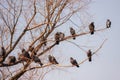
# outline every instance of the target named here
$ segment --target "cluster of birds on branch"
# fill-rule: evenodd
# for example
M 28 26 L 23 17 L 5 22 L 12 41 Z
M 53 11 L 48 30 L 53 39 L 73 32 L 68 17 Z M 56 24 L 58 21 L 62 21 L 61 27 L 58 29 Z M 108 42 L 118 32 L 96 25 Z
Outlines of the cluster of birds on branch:
M 60 41 L 64 39 L 65 35 L 64 33 L 60 32 L 56 32 L 55 37 L 54 37 L 57 45 L 58 44 L 59 44 Z M 91 35 L 93 35 L 95 31 L 95 27 L 94 22 L 91 22 L 89 25 L 89 30 Z M 75 28 L 74 30 L 71 26 L 70 29 L 70 33 L 72 36 L 74 41 L 76 39 L 75 34 L 76 36 Z M 106 28 L 110 28 L 111 27 L 111 23 L 110 19 L 107 19 L 106 24 Z
M 21 51 L 22 54 L 17 55 L 19 56 L 18 59 L 20 61 L 26 61 L 26 62 L 30 60 L 32 60 L 36 63 L 39 63 L 41 67 L 42 65 L 43 67 L 43 64 L 39 58 L 36 54 L 37 54 L 34 48 L 34 47 L 29 46 L 29 50 L 27 51 L 23 48 Z M 64 39 L 65 36 L 64 33 L 60 32 L 57 32 L 55 35 L 56 44 L 59 44 L 60 41 Z M 3 64 L 3 60 L 5 57 L 6 53 L 6 49 L 3 47 L 1 47 L 0 54 L 0 64 Z M 51 64 L 59 64 L 54 56 L 48 55 L 48 59 Z M 12 64 L 16 63 L 17 60 L 15 56 L 8 56 L 8 64 Z M 74 66 L 79 67 L 79 65 L 76 60 L 77 59 L 75 59 L 71 57 L 70 58 L 70 63 Z M 95 25 L 94 27 L 94 22 L 90 22 L 92 23 L 89 25 L 89 28 L 91 35 L 94 34 L 94 33 L 95 29 L 94 31 Z M 92 54 L 91 50 L 89 50 L 87 52 L 87 56 L 90 63 L 92 60 Z M 74 29 L 71 27 L 70 30 L 70 32 L 73 37 L 73 39 L 77 39 L 75 38 L 75 34 L 76 34 Z M 111 21 L 108 19 L 107 18 L 106 24 L 106 28 L 110 28 L 111 26 Z M 29 51 L 33 54 L 30 55 L 28 51 Z M 45 43 L 46 45 L 46 42 Z
M 95 27 L 94 22 L 92 22 L 89 24 L 89 28 L 91 35 L 93 35 L 95 31 Z M 107 19 L 106 24 L 106 28 L 110 28 L 111 27 L 111 23 L 110 19 Z
M 43 64 L 39 58 L 36 54 L 34 54 L 30 56 L 29 52 L 27 51 L 23 48 L 21 52 L 23 53 L 21 54 L 19 54 L 18 60 L 21 61 L 25 61 L 26 62 L 32 60 L 36 63 L 39 63 L 41 67 L 42 65 L 43 67 Z M 17 60 L 15 56 L 8 56 L 8 61 L 7 59 L 8 63 L 6 63 L 10 65 L 11 64 L 15 64 Z M 51 55 L 48 55 L 48 59 L 51 64 L 59 64 L 55 57 Z M 76 60 L 77 59 L 73 59 L 71 56 L 70 58 L 70 63 L 74 66 L 80 67 L 79 66 L 79 65 Z M 6 51 L 4 47 L 1 47 L 0 58 L 4 58 L 4 57 L 6 53 Z M 91 60 L 92 54 L 91 50 L 88 50 L 87 54 L 87 58 L 88 57 L 90 62 L 93 61 Z M 0 63 L 1 64 L 2 64 L 1 60 Z M 33 50 L 31 51 L 30 49 L 31 53 Z M 33 49 L 32 47 L 31 49 Z

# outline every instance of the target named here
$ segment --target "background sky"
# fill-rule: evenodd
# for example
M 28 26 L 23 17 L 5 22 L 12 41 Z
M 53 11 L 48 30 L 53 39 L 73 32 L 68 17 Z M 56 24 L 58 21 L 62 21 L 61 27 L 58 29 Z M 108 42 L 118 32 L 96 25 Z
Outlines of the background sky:
M 94 21 L 97 28 L 105 27 L 105 23 L 107 19 L 110 19 L 112 22 L 111 28 L 102 32 L 95 33 L 95 36 L 88 35 L 85 37 L 83 37 L 77 38 L 76 43 L 79 38 L 80 43 L 78 41 L 78 45 L 80 44 L 82 47 L 82 44 L 81 43 L 89 45 L 94 44 L 100 45 L 102 41 L 107 38 L 108 39 L 105 43 L 101 50 L 97 53 L 99 54 L 93 56 L 93 59 L 91 63 L 90 64 L 87 60 L 84 64 L 81 64 L 79 68 L 74 67 L 62 69 L 64 68 L 58 68 L 58 70 L 53 71 L 49 73 L 46 75 L 44 80 L 120 80 L 120 52 L 119 54 L 120 46 L 120 35 L 119 37 L 120 31 L 120 10 L 120 0 L 93 0 L 88 7 L 88 8 L 87 12 L 91 14 L 92 18 L 92 21 Z M 55 46 L 54 52 L 56 52 L 55 56 L 57 57 L 58 56 L 58 62 L 60 62 L 59 59 L 59 57 L 63 56 L 62 57 L 63 60 L 61 62 L 65 61 L 66 59 L 67 64 L 70 64 L 69 59 L 70 56 L 74 57 L 77 61 L 83 60 L 86 57 L 80 49 L 65 41 L 61 43 L 59 43 L 63 45 Z M 91 38 L 93 37 L 97 37 L 97 39 L 93 38 L 93 41 Z M 89 43 L 86 43 L 86 41 L 89 42 Z M 58 49 L 55 48 L 59 48 L 59 52 Z M 91 45 L 93 46 L 96 46 L 95 45 Z M 89 44 L 90 42 L 91 44 Z M 96 42 L 93 42 L 94 41 Z M 67 44 L 64 44 L 65 43 Z M 70 53 L 72 54 L 69 54 Z
M 112 25 L 110 29 L 105 31 L 104 32 L 102 36 L 101 33 L 97 33 L 99 39 L 103 39 L 102 40 L 106 38 L 108 39 L 100 51 L 98 52 L 99 54 L 93 56 L 93 60 L 92 63 L 86 62 L 84 64 L 80 65 L 80 68 L 71 68 L 68 70 L 61 72 L 61 71 L 56 74 L 54 74 L 54 70 L 51 74 L 46 75 L 47 79 L 56 80 L 120 80 L 120 52 L 119 54 L 120 46 L 120 35 L 119 37 L 120 31 L 120 12 L 120 0 L 93 0 L 89 6 L 88 12 L 93 15 L 93 22 L 94 20 L 96 25 L 101 26 L 105 25 L 106 19 L 110 19 L 112 21 Z M 70 49 L 65 48 L 67 52 Z M 74 53 L 76 53 L 79 51 L 75 50 Z M 77 60 L 79 59 L 76 56 Z M 56 79 L 53 79 L 54 78 Z

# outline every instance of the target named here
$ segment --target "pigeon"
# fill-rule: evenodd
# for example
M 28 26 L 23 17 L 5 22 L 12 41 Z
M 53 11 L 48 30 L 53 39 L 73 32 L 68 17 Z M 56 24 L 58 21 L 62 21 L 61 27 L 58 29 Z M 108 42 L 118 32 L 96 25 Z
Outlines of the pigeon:
M 35 63 L 39 63 L 41 67 L 43 64 L 39 58 L 35 55 L 33 55 L 32 58 L 33 59 Z
M 76 34 L 75 30 L 71 27 L 70 28 L 70 32 L 73 37 L 73 39 L 76 39 L 74 35 Z
M 94 29 L 95 27 L 94 22 L 91 22 L 89 26 L 89 28 L 91 35 L 93 35 L 95 30 Z
M 14 56 L 9 56 L 8 59 L 8 63 L 10 64 L 14 64 L 16 61 L 16 57 Z
M 54 56 L 49 55 L 48 58 L 50 63 L 55 64 L 59 64 L 55 58 Z
M 31 58 L 28 52 L 24 49 L 22 49 L 22 53 L 24 57 L 31 59 Z
M 6 51 L 4 47 L 1 47 L 0 53 L 0 57 L 3 57 L 6 53 Z
M 77 67 L 79 67 L 79 66 L 76 60 L 71 57 L 70 56 L 70 60 L 71 64 Z
M 19 58 L 18 59 L 22 61 L 27 61 L 31 59 L 31 58 L 28 52 L 24 49 L 22 49 L 22 54 L 18 54 L 19 56 Z
M 92 60 L 92 54 L 91 50 L 88 50 L 87 55 L 88 59 L 89 57 L 89 62 L 93 61 Z
M 60 33 L 58 31 L 55 35 L 55 38 L 56 44 L 59 44 L 60 38 Z
M 106 28 L 110 28 L 111 26 L 111 22 L 108 18 L 106 22 Z
M 61 32 L 59 32 L 60 36 L 60 40 L 63 40 L 65 36 L 65 34 Z

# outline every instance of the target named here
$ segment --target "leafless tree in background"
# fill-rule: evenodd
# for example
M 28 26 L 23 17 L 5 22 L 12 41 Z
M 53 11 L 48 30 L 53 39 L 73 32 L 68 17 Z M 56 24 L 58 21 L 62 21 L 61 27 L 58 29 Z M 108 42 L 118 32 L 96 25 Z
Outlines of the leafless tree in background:
M 84 12 L 91 0 L 0 0 L 0 48 L 4 48 L 6 52 L 5 51 L 5 55 L 0 55 L 0 78 L 4 80 L 15 80 L 19 79 L 20 80 L 31 80 L 36 79 L 43 80 L 45 75 L 51 71 L 55 70 L 62 67 L 64 68 L 69 67 L 74 67 L 71 65 L 62 65 L 62 64 L 58 62 L 60 64 L 54 64 L 54 62 L 49 62 L 48 57 L 48 55 L 53 55 L 54 51 L 51 50 L 55 48 L 55 46 L 61 45 L 62 42 L 67 41 L 72 44 L 73 44 L 81 49 L 82 49 L 77 43 L 73 42 L 73 37 L 77 38 L 83 36 L 90 35 L 89 27 L 88 27 L 90 23 L 90 19 L 86 19 L 86 17 L 82 18 L 81 17 L 82 13 Z M 30 58 L 26 57 L 23 55 L 21 55 L 24 51 L 22 53 L 23 47 L 30 56 Z M 72 34 L 71 36 L 69 28 L 71 27 L 73 28 L 77 27 L 74 34 Z M 92 55 L 96 53 L 102 46 L 104 42 L 103 40 L 103 42 L 99 47 L 99 48 L 94 51 L 93 51 Z M 104 27 L 98 30 L 94 29 L 95 33 L 106 29 L 108 29 Z M 79 65 L 88 60 L 87 56 L 84 60 L 78 62 Z M 11 59 L 10 56 L 15 56 L 16 60 L 14 62 L 14 58 Z M 43 65 L 40 66 L 38 58 L 39 59 Z M 57 38 L 55 35 L 58 31 Z M 75 20 L 74 16 L 78 16 Z M 83 49 L 85 54 L 87 51 Z M 66 32 L 62 32 L 64 29 Z M 59 44 L 56 44 L 58 40 Z M 61 57 L 59 56 L 59 58 L 63 58 Z M 63 33 L 62 35 L 61 32 Z M 63 36 L 64 33 L 64 38 Z M 37 57 L 38 59 L 35 58 Z

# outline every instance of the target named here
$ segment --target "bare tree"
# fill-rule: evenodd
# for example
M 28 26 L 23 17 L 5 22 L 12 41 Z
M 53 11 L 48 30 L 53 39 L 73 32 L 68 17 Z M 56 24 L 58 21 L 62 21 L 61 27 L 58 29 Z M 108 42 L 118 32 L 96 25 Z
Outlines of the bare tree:
M 33 80 L 33 78 L 43 80 L 45 75 L 51 71 L 55 70 L 58 68 L 65 67 L 63 68 L 74 67 L 75 64 L 76 66 L 76 62 L 78 62 L 78 66 L 86 61 L 90 58 L 96 53 L 97 53 L 104 43 L 105 40 L 103 40 L 103 43 L 95 50 L 91 52 L 92 53 L 82 61 L 76 61 L 75 58 L 72 62 L 72 64 L 64 65 L 57 61 L 57 59 L 53 56 L 55 51 L 51 51 L 55 48 L 55 46 L 63 45 L 60 43 L 67 41 L 67 42 L 76 46 L 86 53 L 85 55 L 87 55 L 88 50 L 86 50 L 79 45 L 75 42 L 77 38 L 88 35 L 93 36 L 93 35 L 90 35 L 91 31 L 89 29 L 89 24 L 91 23 L 90 19 L 86 19 L 88 18 L 88 16 L 83 19 L 81 17 L 86 11 L 85 12 L 87 5 L 92 1 L 90 0 L 1 0 L 0 3 L 0 45 L 1 49 L 0 56 L 0 78 L 1 76 L 3 80 L 17 80 L 17 79 L 21 80 L 25 79 L 26 80 Z M 109 28 L 104 27 L 100 29 L 97 30 L 95 26 L 94 29 L 94 35 L 97 33 Z M 71 32 L 70 28 L 72 28 Z M 63 58 L 61 57 L 59 56 L 59 58 Z M 53 54 L 50 53 L 52 52 Z M 50 56 L 49 58 L 47 57 Z

